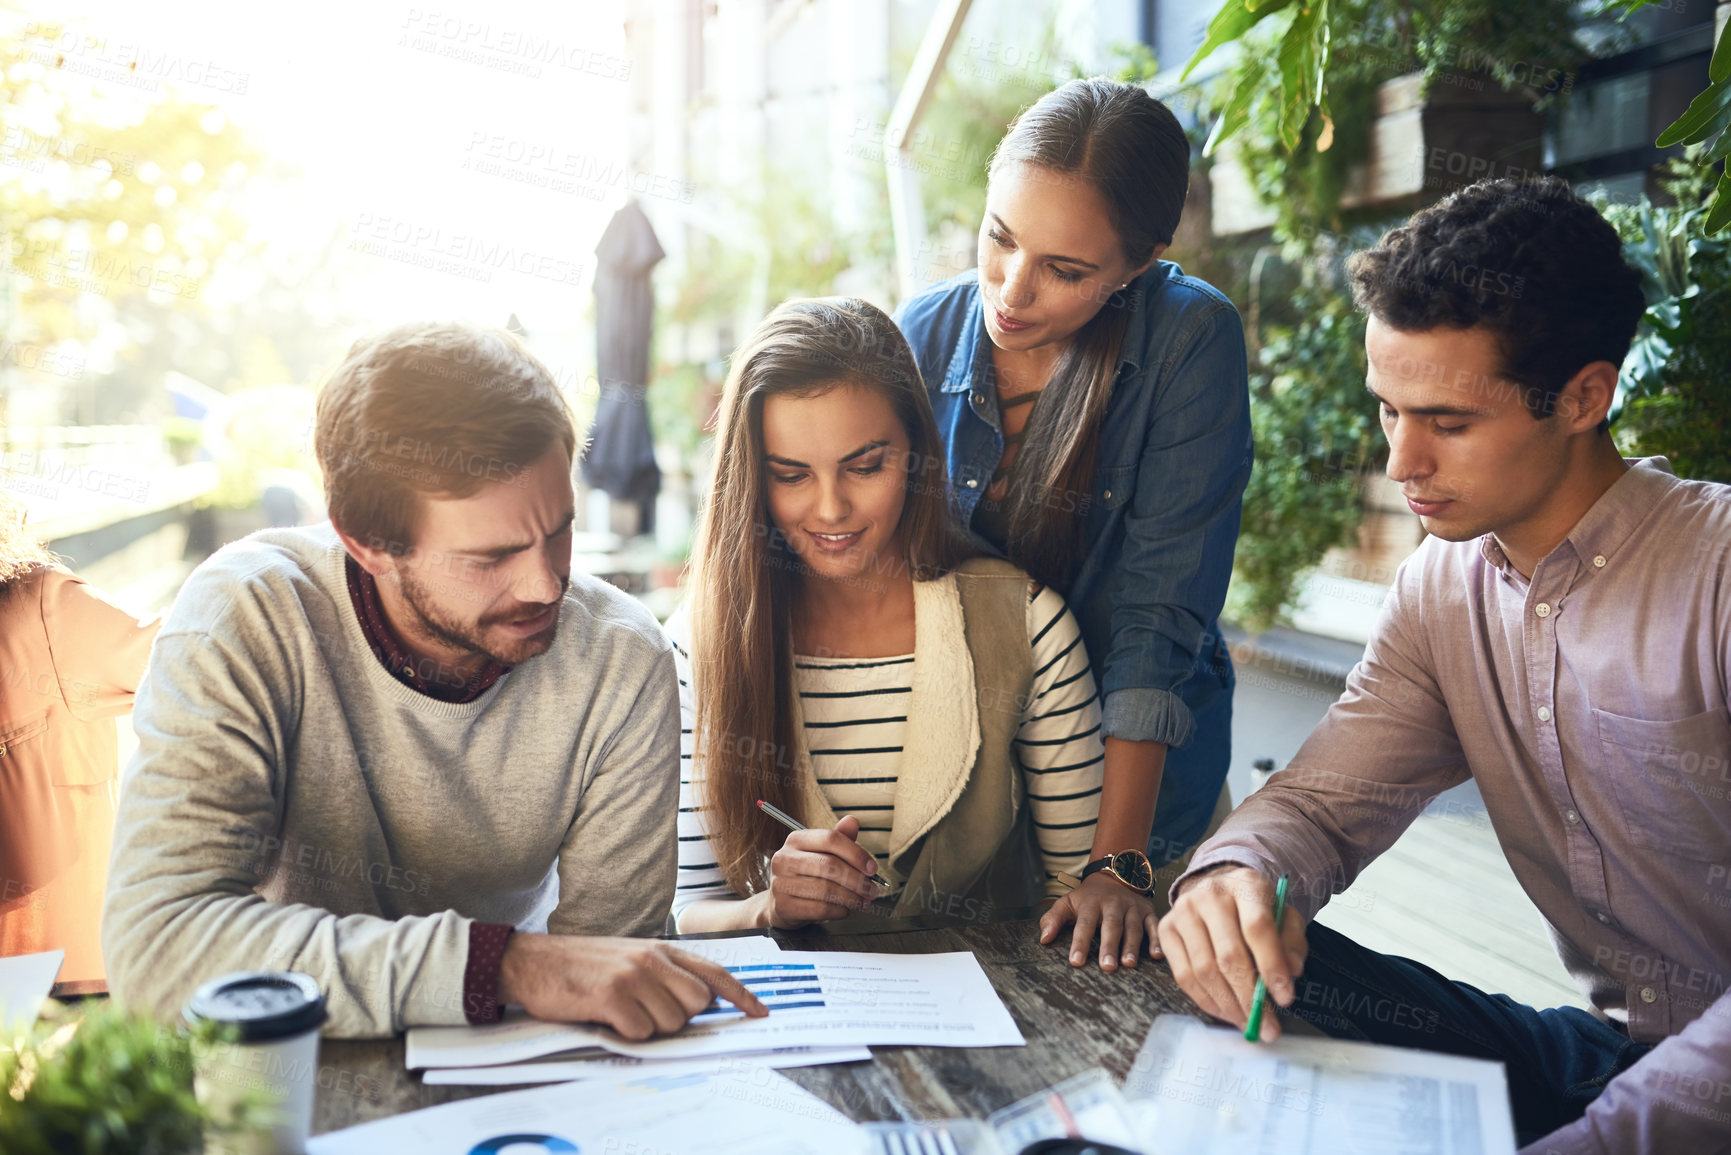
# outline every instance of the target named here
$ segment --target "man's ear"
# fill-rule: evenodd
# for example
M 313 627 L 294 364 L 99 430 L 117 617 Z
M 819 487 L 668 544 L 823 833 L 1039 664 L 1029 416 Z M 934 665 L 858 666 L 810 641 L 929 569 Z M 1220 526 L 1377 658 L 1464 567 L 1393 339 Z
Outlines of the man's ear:
M 394 575 L 402 559 L 387 548 L 391 544 L 370 536 L 365 543 L 346 532 L 333 521 L 333 525 L 346 550 L 364 570 L 376 579 Z
M 1571 378 L 1556 396 L 1556 414 L 1570 433 L 1584 432 L 1594 429 L 1607 417 L 1614 399 L 1620 368 L 1607 361 L 1600 360 L 1586 364 Z

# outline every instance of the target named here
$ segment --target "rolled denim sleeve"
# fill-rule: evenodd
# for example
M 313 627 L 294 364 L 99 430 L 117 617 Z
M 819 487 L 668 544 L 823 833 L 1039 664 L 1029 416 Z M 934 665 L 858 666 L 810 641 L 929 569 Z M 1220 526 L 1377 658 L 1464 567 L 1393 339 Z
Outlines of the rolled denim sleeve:
M 1243 495 L 1253 462 L 1246 355 L 1242 328 L 1235 308 L 1223 303 L 1201 315 L 1170 345 L 1167 359 L 1143 368 L 1158 385 L 1141 456 L 1111 606 L 1111 644 L 1102 662 L 1103 732 L 1107 737 L 1185 745 L 1194 729 L 1194 718 L 1177 690 L 1191 676 L 1207 632 L 1220 615 L 1230 578 Z

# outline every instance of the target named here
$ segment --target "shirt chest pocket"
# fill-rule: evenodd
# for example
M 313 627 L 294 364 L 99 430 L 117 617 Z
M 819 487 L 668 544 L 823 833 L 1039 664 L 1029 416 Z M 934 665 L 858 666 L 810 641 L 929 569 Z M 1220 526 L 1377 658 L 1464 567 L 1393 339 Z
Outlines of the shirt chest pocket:
M 24 743 L 39 738 L 48 731 L 48 716 L 44 715 L 7 727 L 0 727 L 0 758 L 17 757 L 21 755 L 28 756 L 28 751 L 22 749 Z
M 1094 492 L 1090 498 L 1101 511 L 1115 510 L 1127 504 L 1133 493 L 1137 478 L 1137 466 L 1131 465 L 1096 470 Z
M 0 792 L 23 790 L 27 793 L 15 795 L 13 805 L 25 806 L 28 793 L 46 785 L 61 785 L 47 738 L 50 729 L 48 715 L 44 713 L 38 717 L 0 727 Z M 0 807 L 5 805 L 4 793 L 0 793 Z
M 1630 718 L 1597 709 L 1593 710 L 1604 768 L 1618 804 L 1629 840 L 1635 845 L 1662 853 L 1701 860 L 1722 860 L 1731 850 L 1731 717 L 1721 708 L 1672 722 Z

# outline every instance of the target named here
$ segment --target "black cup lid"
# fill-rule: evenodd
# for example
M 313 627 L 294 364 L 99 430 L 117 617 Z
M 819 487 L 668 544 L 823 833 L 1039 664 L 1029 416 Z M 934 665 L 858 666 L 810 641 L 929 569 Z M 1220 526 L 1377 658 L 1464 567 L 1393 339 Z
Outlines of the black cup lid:
M 261 1042 L 291 1037 L 322 1026 L 327 1016 L 324 998 L 315 980 L 303 973 L 259 971 L 231 973 L 200 986 L 185 1008 L 185 1017 L 191 1022 L 206 1021 L 228 1024 L 238 1027 L 242 1042 Z

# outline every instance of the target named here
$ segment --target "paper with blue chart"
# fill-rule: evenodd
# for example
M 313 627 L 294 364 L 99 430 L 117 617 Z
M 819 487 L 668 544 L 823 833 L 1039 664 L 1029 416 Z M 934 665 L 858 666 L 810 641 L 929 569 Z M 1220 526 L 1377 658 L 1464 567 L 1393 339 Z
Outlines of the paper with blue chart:
M 626 1040 L 606 1028 L 545 1023 L 515 1013 L 499 1024 L 481 1027 L 413 1028 L 408 1033 L 406 1064 L 411 1069 L 491 1066 L 595 1049 L 647 1059 L 695 1058 L 792 1048 L 898 1045 L 981 1047 L 1025 1045 L 1025 1040 L 971 952 L 918 955 L 780 951 L 771 940 L 756 938 L 680 942 L 680 949 L 694 949 L 725 964 L 771 1008 L 767 1018 L 749 1019 L 726 1003 L 716 1003 L 673 1036 L 639 1043 Z
M 864 1132 L 828 1105 L 771 1070 L 712 1059 L 710 1071 L 624 1080 L 569 1083 L 462 1100 L 315 1137 L 307 1146 L 308 1155 L 380 1155 L 385 1152 L 413 1152 L 417 1155 L 570 1155 L 857 1155 L 867 1151 Z
M 623 1078 L 635 1075 L 666 1075 L 713 1069 L 718 1061 L 713 1056 L 684 1059 L 637 1058 L 600 1051 L 572 1056 L 561 1056 L 500 1065 L 451 1068 L 427 1068 L 420 1075 L 425 1085 L 496 1086 L 518 1087 L 544 1083 Z M 866 1047 L 791 1047 L 739 1054 L 726 1061 L 741 1065 L 757 1065 L 776 1070 L 827 1064 L 870 1061 L 873 1053 Z

